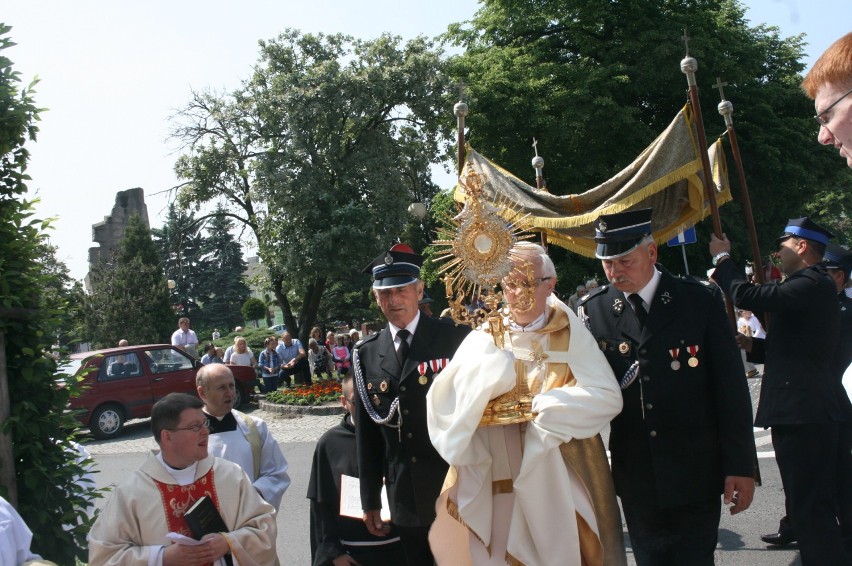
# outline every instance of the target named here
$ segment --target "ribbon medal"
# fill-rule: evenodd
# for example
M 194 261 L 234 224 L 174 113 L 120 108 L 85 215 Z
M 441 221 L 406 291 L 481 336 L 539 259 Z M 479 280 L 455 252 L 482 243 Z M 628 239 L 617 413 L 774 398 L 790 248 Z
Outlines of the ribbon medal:
M 699 345 L 694 345 L 687 348 L 691 356 L 688 360 L 688 365 L 693 368 L 697 367 L 699 365 L 699 361 L 697 357 L 697 353 L 699 350 Z
M 428 382 L 428 378 L 426 375 L 427 370 L 429 367 L 429 362 L 419 362 L 417 368 L 420 375 L 417 381 L 422 385 L 426 385 Z
M 670 365 L 672 370 L 676 371 L 680 369 L 681 365 L 677 358 L 678 358 L 680 350 L 679 348 L 674 348 L 669 350 L 669 352 L 672 358 L 672 361 Z

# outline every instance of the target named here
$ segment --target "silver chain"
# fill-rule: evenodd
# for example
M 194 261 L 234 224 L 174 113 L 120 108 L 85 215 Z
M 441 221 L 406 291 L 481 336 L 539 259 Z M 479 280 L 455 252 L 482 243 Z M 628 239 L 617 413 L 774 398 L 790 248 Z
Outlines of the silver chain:
M 373 406 L 366 388 L 359 361 L 359 348 L 353 348 L 353 367 L 355 378 L 355 384 L 364 407 L 368 415 L 376 424 L 383 425 L 393 428 L 398 428 L 400 424 L 390 424 L 389 422 L 396 414 L 399 404 L 399 397 L 397 396 L 390 405 L 388 416 L 384 418 L 380 416 Z

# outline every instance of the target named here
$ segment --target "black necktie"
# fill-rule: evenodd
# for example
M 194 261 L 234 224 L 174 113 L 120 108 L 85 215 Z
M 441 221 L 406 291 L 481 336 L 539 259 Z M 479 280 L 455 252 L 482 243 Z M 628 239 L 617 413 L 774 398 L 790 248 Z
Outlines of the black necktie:
M 644 326 L 647 316 L 647 312 L 644 307 L 642 299 L 640 295 L 636 293 L 628 295 L 628 299 L 632 305 L 640 325 L 640 328 Z
M 411 333 L 406 329 L 400 329 L 395 336 L 401 341 L 396 351 L 397 358 L 401 368 L 404 364 L 408 356 L 409 350 L 408 338 Z

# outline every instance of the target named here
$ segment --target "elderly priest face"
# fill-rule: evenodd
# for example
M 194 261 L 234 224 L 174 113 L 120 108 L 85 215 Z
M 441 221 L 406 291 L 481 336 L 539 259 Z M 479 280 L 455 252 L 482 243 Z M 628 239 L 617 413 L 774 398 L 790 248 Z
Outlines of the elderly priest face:
M 501 286 L 513 319 L 515 323 L 522 326 L 527 325 L 539 318 L 545 311 L 547 297 L 553 292 L 557 280 L 554 265 L 542 247 L 528 242 L 518 242 L 511 252 L 511 258 L 513 269 L 502 281 Z

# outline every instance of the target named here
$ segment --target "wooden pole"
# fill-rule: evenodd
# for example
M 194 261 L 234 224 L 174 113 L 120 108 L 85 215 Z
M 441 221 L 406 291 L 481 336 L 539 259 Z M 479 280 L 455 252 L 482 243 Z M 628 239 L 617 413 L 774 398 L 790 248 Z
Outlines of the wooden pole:
M 465 85 L 462 81 L 459 86 L 459 101 L 454 106 L 454 113 L 457 118 L 457 158 L 458 164 L 457 169 L 457 173 L 460 178 L 464 166 L 465 152 L 465 137 L 464 133 L 465 123 L 465 117 L 468 115 L 469 109 L 467 104 L 463 102 L 463 97 Z
M 756 280 L 760 285 L 766 282 L 761 255 L 757 238 L 750 198 L 745 177 L 743 164 L 732 119 L 733 109 L 732 103 L 725 99 L 723 87 L 728 85 L 717 76 L 717 83 L 713 85 L 720 93 L 721 101 L 718 106 L 718 111 L 725 121 L 727 133 L 737 170 L 739 183 L 741 188 L 741 196 L 744 216 L 748 230 L 752 253 Z
M 688 55 L 688 42 L 690 38 L 685 29 L 683 39 L 686 46 L 686 56 L 680 63 L 681 70 L 687 77 L 690 101 L 697 132 L 697 140 L 703 171 L 706 195 L 709 203 L 714 234 L 721 239 L 722 233 L 721 223 L 715 196 L 715 184 L 713 180 L 707 149 L 707 145 L 701 110 L 698 97 L 698 89 L 695 77 L 695 73 L 699 67 L 696 60 Z

